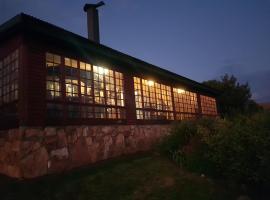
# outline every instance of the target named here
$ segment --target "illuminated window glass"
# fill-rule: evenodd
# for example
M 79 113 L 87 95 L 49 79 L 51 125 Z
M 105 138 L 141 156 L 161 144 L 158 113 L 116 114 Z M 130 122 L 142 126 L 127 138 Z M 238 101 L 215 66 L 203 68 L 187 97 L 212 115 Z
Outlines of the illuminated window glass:
M 190 116 L 192 116 L 196 117 L 195 113 L 196 114 L 199 112 L 198 107 L 197 94 L 192 92 L 188 91 L 178 88 L 173 88 L 174 99 L 174 103 L 176 115 L 176 119 L 178 119 L 179 120 L 193 118 Z
M 66 100 L 71 101 L 79 101 L 79 81 L 78 79 L 79 75 L 79 71 L 77 63 L 77 60 L 72 59 L 68 58 L 65 57 L 65 82 L 66 96 Z
M 81 90 L 81 99 L 82 103 L 93 103 L 92 86 L 92 75 L 93 77 L 91 65 L 87 63 L 81 62 L 80 63 L 80 72 Z
M 116 108 L 107 108 L 107 118 L 112 119 L 117 119 L 117 112 Z
M 105 94 L 104 74 L 106 74 L 108 73 L 108 69 L 102 68 L 103 67 L 93 66 L 94 84 L 94 97 L 95 103 L 100 104 L 105 104 Z
M 142 110 L 138 110 L 137 108 L 136 113 L 137 120 L 138 119 L 143 119 L 143 111 Z
M 46 64 L 47 68 L 52 67 L 56 67 L 60 65 L 61 63 L 61 57 L 58 55 L 50 53 L 46 53 Z
M 106 108 L 104 107 L 95 107 L 94 111 L 95 115 L 95 118 L 100 119 L 105 119 L 106 117 Z
M 78 68 L 77 60 L 65 57 L 64 60 L 65 67 L 66 66 L 74 68 Z
M 134 90 L 135 94 L 136 113 L 137 119 L 156 120 L 172 120 L 174 119 L 173 115 L 173 111 L 171 93 L 171 87 L 162 84 L 156 83 L 154 81 L 142 79 L 137 77 L 134 77 Z
M 106 68 L 92 65 L 88 63 L 66 57 L 64 57 L 64 63 L 61 63 L 61 57 L 51 53 L 46 53 L 47 77 L 47 96 L 50 101 L 46 104 L 53 102 L 51 100 L 55 99 L 61 96 L 61 92 L 64 88 L 65 95 L 59 100 L 66 101 L 70 101 L 65 106 L 68 118 L 79 118 L 88 119 L 92 118 L 103 119 L 125 119 L 126 115 L 125 111 L 124 96 L 124 81 L 123 74 Z M 76 106 L 73 102 L 79 103 Z M 61 83 L 63 87 L 61 90 Z
M 0 61 L 0 105 L 7 103 L 14 102 L 12 101 L 18 100 L 18 81 L 19 61 L 19 50 L 17 49 L 1 60 Z
M 97 66 L 93 66 L 93 72 L 94 94 L 94 100 L 95 104 L 106 105 L 106 109 L 101 109 L 101 107 L 96 107 L 95 112 L 96 119 L 97 118 L 122 119 L 126 118 L 125 117 L 125 113 L 124 109 L 118 107 L 123 107 L 124 105 L 124 95 L 123 74 L 119 72 L 117 72 L 112 70 Z M 101 112 L 105 112 L 102 115 Z
M 47 99 L 56 99 L 60 97 L 61 95 L 60 76 L 60 70 L 61 58 L 59 55 L 48 53 L 46 53 L 46 64 L 47 68 L 46 85 L 47 95 Z
M 134 77 L 134 84 L 135 98 L 136 108 L 142 108 L 142 95 L 141 91 L 142 93 L 141 86 L 141 79 L 136 77 Z M 142 112 L 136 112 L 139 113 L 139 116 L 142 116 Z M 137 118 L 139 117 L 136 118 L 141 119 L 141 117 Z M 139 111 L 138 109 L 137 111 Z M 138 117 L 138 114 L 137 115 Z
M 202 95 L 200 95 L 201 102 L 202 114 L 211 115 L 217 115 L 217 111 L 216 102 L 215 98 L 210 97 Z
M 114 73 L 112 70 L 108 70 L 106 74 L 103 75 L 105 75 L 105 79 L 106 87 L 105 85 L 106 91 L 107 106 L 108 105 L 116 105 L 116 100 L 115 91 L 116 93 L 115 88 L 116 90 L 115 86 L 115 82 Z M 109 112 L 113 111 L 115 113 L 117 112 L 114 110 L 110 110 Z M 111 116 L 111 114 L 109 118 L 113 118 Z
M 116 96 L 117 106 L 124 106 L 124 89 L 123 78 L 123 74 L 118 72 L 115 72 L 115 78 L 116 92 Z

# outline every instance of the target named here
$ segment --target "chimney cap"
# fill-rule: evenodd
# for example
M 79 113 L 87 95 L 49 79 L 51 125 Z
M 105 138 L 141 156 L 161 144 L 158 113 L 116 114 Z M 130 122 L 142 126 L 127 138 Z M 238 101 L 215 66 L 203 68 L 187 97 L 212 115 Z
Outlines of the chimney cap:
M 101 6 L 105 5 L 106 4 L 102 1 L 99 2 L 95 4 L 85 4 L 84 6 L 84 10 L 86 13 L 88 9 L 91 8 L 95 8 L 95 9 Z

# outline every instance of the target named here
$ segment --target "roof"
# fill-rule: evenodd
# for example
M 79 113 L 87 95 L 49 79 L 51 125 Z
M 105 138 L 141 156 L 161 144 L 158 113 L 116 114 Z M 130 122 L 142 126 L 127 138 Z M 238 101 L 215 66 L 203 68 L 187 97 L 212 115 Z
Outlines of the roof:
M 128 55 L 113 49 L 104 45 L 100 44 L 61 28 L 26 14 L 22 13 L 17 15 L 0 26 L 0 42 L 4 40 L 12 35 L 21 31 L 31 34 L 35 34 L 41 37 L 45 38 L 59 42 L 65 42 L 66 45 L 71 45 L 79 51 L 90 52 L 103 57 L 126 64 L 130 69 L 139 73 L 147 74 L 151 74 L 156 77 L 175 83 L 175 85 L 180 84 L 186 86 L 190 89 L 202 92 L 214 96 L 218 95 L 220 92 L 205 85 L 172 72 Z

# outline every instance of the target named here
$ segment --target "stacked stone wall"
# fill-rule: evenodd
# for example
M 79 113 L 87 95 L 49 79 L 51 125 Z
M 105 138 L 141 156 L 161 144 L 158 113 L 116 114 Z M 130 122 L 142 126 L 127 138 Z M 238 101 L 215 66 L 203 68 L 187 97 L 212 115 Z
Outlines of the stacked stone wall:
M 104 160 L 122 155 L 130 154 L 142 151 L 150 150 L 154 144 L 164 136 L 168 134 L 170 129 L 170 125 L 115 125 L 111 126 L 82 126 L 34 128 L 22 128 L 8 130 L 0 132 L 0 173 L 17 178 L 32 178 L 52 173 L 65 171 L 70 169 Z

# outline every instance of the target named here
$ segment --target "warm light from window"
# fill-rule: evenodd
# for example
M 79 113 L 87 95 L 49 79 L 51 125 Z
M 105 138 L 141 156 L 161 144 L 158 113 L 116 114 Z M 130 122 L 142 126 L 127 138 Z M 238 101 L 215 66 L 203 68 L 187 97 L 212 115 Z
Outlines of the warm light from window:
M 95 66 L 98 68 L 98 72 L 99 74 L 103 74 L 107 75 L 109 72 L 109 70 L 105 68 L 101 67 L 99 67 Z
M 150 80 L 147 81 L 147 82 L 149 86 L 154 86 L 154 81 Z
M 176 92 L 180 94 L 185 92 L 185 90 L 183 89 L 178 88 L 177 90 L 178 91 Z

